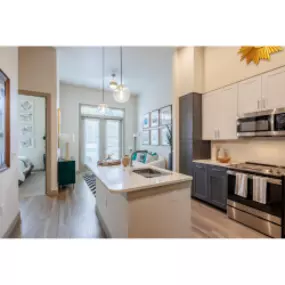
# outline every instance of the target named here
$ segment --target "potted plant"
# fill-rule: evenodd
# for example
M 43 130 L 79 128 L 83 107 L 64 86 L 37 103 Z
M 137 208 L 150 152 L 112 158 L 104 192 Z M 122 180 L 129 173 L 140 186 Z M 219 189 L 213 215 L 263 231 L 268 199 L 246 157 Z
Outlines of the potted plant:
M 173 153 L 172 138 L 172 126 L 170 125 L 166 125 L 167 131 L 167 135 L 166 133 L 168 143 L 170 147 L 170 151 L 168 161 L 168 169 L 171 170 L 172 170 Z

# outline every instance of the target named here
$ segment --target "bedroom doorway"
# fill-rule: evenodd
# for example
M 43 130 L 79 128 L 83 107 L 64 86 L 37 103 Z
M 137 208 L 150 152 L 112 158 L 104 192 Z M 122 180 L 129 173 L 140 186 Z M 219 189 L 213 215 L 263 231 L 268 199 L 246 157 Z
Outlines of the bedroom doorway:
M 47 183 L 46 167 L 47 155 L 47 97 L 39 94 L 19 91 L 18 109 L 19 131 L 19 149 L 18 153 L 19 177 L 19 199 L 30 197 L 46 195 Z

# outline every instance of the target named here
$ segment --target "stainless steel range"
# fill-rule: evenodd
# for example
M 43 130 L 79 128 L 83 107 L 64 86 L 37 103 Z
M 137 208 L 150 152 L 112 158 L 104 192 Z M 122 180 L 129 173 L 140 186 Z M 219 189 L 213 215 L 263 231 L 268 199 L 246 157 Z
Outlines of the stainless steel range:
M 285 202 L 284 188 L 285 167 L 282 166 L 268 165 L 250 162 L 230 165 L 227 172 L 228 176 L 228 189 L 227 212 L 228 217 L 246 225 L 258 231 L 271 237 L 279 238 L 284 237 L 284 216 Z M 261 178 L 266 183 L 263 189 L 266 193 L 266 202 L 260 203 L 253 199 L 253 192 L 257 193 L 259 190 L 259 184 L 254 184 L 253 180 L 257 181 Z M 237 185 L 236 180 L 240 178 L 242 173 L 246 183 L 246 195 L 242 196 L 236 192 Z

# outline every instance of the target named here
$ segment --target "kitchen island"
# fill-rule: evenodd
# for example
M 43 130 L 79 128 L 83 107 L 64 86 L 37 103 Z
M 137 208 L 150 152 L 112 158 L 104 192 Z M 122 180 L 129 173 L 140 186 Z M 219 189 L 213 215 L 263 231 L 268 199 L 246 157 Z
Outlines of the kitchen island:
M 95 164 L 88 164 L 87 166 L 96 176 L 96 212 L 102 227 L 108 237 L 117 238 L 185 238 L 191 236 L 191 201 L 190 203 L 192 177 L 170 171 L 152 166 L 135 167 L 111 166 L 98 166 Z

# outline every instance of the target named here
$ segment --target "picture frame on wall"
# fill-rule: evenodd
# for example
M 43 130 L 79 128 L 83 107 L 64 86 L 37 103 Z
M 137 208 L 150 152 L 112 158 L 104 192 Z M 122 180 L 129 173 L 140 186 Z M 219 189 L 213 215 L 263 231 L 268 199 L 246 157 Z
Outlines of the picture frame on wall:
M 151 112 L 151 125 L 152 129 L 154 127 L 158 127 L 159 123 L 159 110 L 155 110 Z
M 160 124 L 161 126 L 165 125 L 169 125 L 172 124 L 172 105 L 170 105 L 160 108 Z
M 143 128 L 145 129 L 150 127 L 150 113 L 148 113 L 144 115 L 143 122 Z
M 155 146 L 159 145 L 159 129 L 154 129 L 152 130 L 151 131 L 151 145 L 155 145 Z
M 144 130 L 142 133 L 142 144 L 145 145 L 149 145 L 150 143 L 150 134 L 149 130 Z
M 163 146 L 168 146 L 170 145 L 167 137 L 168 131 L 167 127 L 166 126 L 161 128 L 160 129 L 160 144 Z
M 33 113 L 33 100 L 28 100 L 24 99 L 26 100 L 20 100 L 20 113 Z

